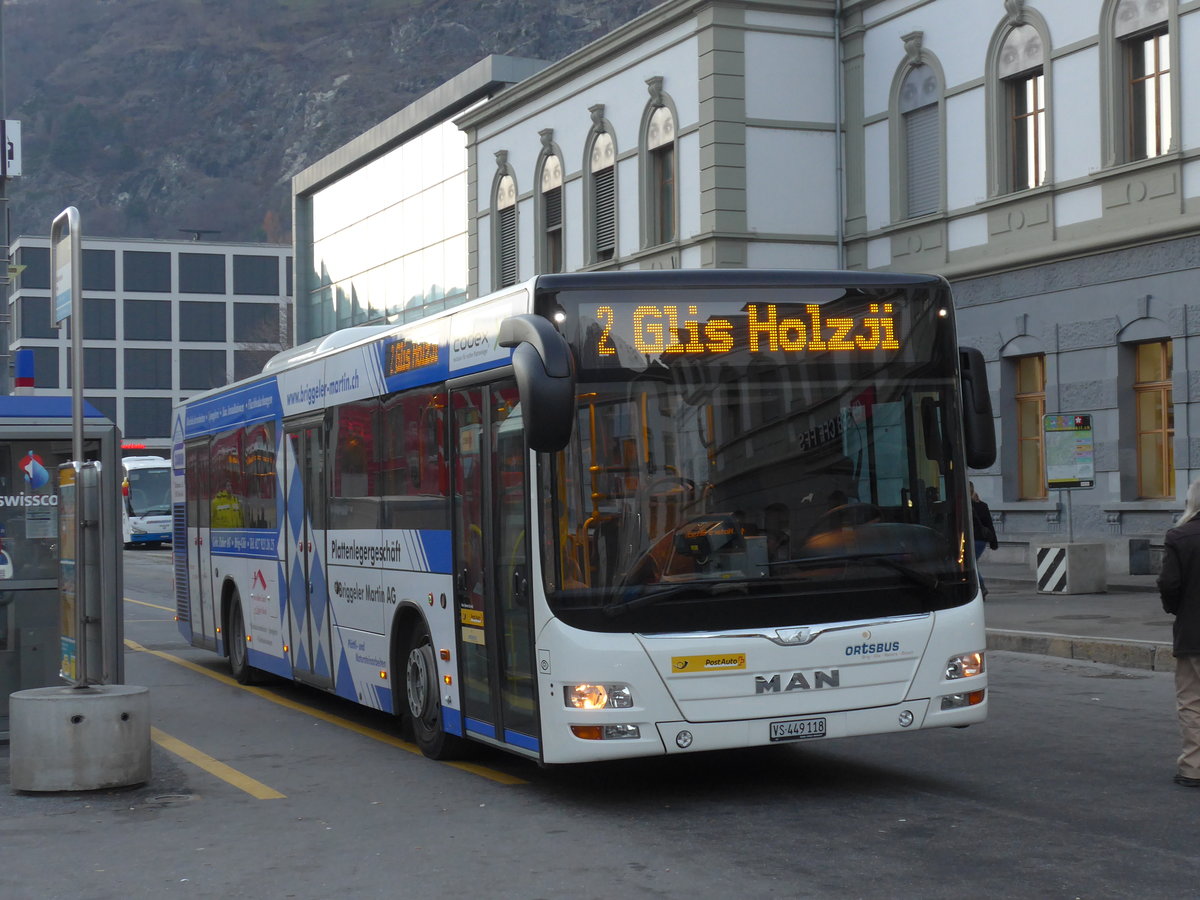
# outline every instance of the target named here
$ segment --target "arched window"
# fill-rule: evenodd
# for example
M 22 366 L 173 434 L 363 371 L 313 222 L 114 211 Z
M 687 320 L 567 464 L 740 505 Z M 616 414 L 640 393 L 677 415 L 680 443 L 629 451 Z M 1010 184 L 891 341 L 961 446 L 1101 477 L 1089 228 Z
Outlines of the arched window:
M 1044 470 L 1043 418 L 1045 412 L 1045 354 L 1033 354 L 1019 357 L 1013 360 L 1015 372 L 1015 390 L 1014 395 L 1016 410 L 1018 458 L 1018 498 L 1023 499 L 1044 499 L 1047 494 Z
M 594 263 L 612 260 L 616 255 L 616 168 L 617 154 L 615 141 L 610 128 L 603 118 L 604 110 L 602 103 L 590 108 L 593 121 L 593 129 L 587 146 L 585 192 L 588 232 L 586 237 L 588 248 L 588 261 Z
M 1137 440 L 1138 498 L 1173 498 L 1175 494 L 1175 477 L 1173 453 L 1174 433 L 1174 414 L 1172 390 L 1172 340 L 1164 339 L 1135 345 L 1134 391 Z
M 906 56 L 893 78 L 889 104 L 889 143 L 890 147 L 892 216 L 895 221 L 927 215 L 939 211 L 944 205 L 943 149 L 945 141 L 943 126 L 944 80 L 940 66 L 935 57 L 923 48 L 923 32 L 915 31 L 902 36 Z
M 517 211 L 517 195 L 515 178 L 509 174 L 502 174 L 497 181 L 493 208 L 495 212 L 495 248 L 496 252 L 495 281 L 498 288 L 516 284 L 518 277 Z
M 677 194 L 676 123 L 674 114 L 661 90 L 662 79 L 657 77 L 649 80 L 652 100 L 643 121 L 643 147 L 642 154 L 644 246 L 652 246 L 676 240 L 677 235 Z
M 1177 122 L 1180 114 L 1177 85 L 1178 53 L 1174 36 L 1177 32 L 1178 20 L 1175 0 L 1106 0 L 1101 25 L 1103 110 L 1106 122 L 1106 157 L 1109 165 L 1161 156 L 1178 148 Z
M 1041 34 L 1032 24 L 1022 24 L 1009 30 L 999 50 L 997 73 L 1002 88 L 1004 109 L 1002 125 L 1006 165 L 1007 190 L 1016 191 L 1040 186 L 1046 180 L 1047 166 L 1046 92 L 1044 68 L 1045 50 Z
M 941 85 L 937 72 L 929 64 L 922 62 L 909 68 L 900 85 L 898 104 L 901 127 L 903 192 L 902 196 L 904 217 L 911 218 L 935 212 L 941 207 Z
M 542 157 L 540 169 L 538 203 L 540 219 L 539 272 L 562 272 L 564 267 L 563 200 L 563 169 L 561 157 L 551 151 Z

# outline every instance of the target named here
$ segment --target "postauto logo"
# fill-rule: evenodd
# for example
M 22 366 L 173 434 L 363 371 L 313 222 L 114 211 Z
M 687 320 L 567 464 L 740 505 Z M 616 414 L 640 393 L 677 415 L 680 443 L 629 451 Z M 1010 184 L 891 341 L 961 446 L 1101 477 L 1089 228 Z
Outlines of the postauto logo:
M 49 481 L 49 473 L 45 467 L 42 458 L 30 450 L 20 462 L 19 467 L 24 474 L 26 483 L 30 489 L 37 490 L 45 486 Z

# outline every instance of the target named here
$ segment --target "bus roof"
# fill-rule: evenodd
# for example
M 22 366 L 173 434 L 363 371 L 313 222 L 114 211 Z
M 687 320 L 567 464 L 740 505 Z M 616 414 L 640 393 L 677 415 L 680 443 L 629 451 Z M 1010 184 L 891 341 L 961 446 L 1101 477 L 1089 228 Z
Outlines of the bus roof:
M 122 465 L 127 469 L 158 468 L 170 465 L 170 461 L 164 457 L 154 456 L 131 456 L 122 458 Z

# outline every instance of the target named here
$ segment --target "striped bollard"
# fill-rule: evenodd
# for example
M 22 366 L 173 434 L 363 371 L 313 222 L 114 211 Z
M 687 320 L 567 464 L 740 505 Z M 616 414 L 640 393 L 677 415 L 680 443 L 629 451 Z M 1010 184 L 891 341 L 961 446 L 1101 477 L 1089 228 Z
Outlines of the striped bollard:
M 1065 593 L 1067 589 L 1067 548 L 1061 547 L 1042 547 L 1037 550 L 1037 579 L 1038 591 L 1042 593 Z

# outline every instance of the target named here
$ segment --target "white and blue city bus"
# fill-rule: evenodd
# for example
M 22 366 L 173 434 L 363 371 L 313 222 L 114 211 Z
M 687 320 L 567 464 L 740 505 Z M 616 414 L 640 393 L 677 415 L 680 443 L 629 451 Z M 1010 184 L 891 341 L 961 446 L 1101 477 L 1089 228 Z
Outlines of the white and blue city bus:
M 170 460 L 157 456 L 128 456 L 123 458 L 122 507 L 123 540 L 126 548 L 140 546 L 153 550 L 172 539 L 172 474 Z
M 475 740 L 550 764 L 773 744 L 978 723 L 988 709 L 983 606 L 971 547 L 967 467 L 991 465 L 995 444 L 982 356 L 957 344 L 949 285 L 938 277 L 846 272 L 688 270 L 547 275 L 417 321 L 339 332 L 274 358 L 260 376 L 192 398 L 177 410 L 174 429 L 177 600 L 179 627 L 190 642 L 226 655 L 239 681 L 268 672 L 404 717 L 425 754 L 441 759 Z

